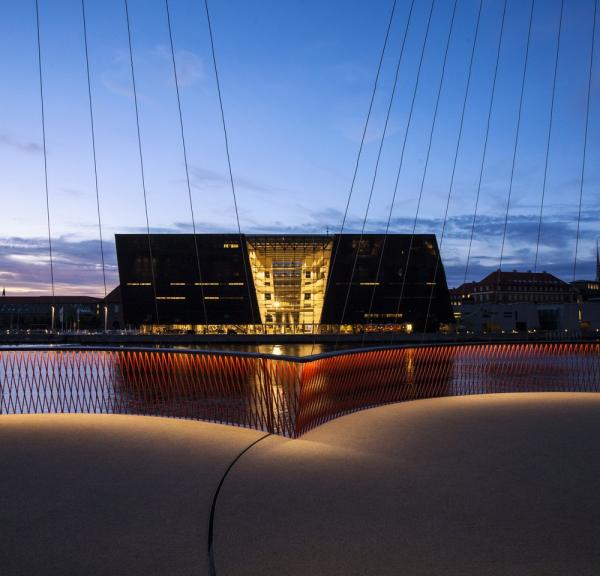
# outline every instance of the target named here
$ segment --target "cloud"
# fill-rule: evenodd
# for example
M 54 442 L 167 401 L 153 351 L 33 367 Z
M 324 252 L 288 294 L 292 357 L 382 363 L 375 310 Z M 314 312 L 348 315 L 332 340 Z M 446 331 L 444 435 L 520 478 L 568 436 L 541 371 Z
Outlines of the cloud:
M 148 50 L 134 51 L 134 62 L 136 78 L 150 72 L 166 85 L 172 85 L 174 81 L 170 50 L 165 45 L 160 45 Z M 112 93 L 130 99 L 134 98 L 129 55 L 127 51 L 117 51 L 114 56 L 110 67 L 104 71 L 101 77 L 103 85 Z M 177 50 L 175 54 L 179 87 L 184 88 L 192 86 L 206 78 L 204 64 L 201 58 L 193 52 L 185 50 Z M 146 97 L 142 91 L 138 90 L 138 97 L 142 99 Z
M 124 96 L 131 100 L 134 97 L 130 71 L 129 56 L 123 51 L 117 51 L 112 60 L 111 67 L 104 71 L 101 76 L 102 84 L 112 93 L 119 96 Z
M 8 295 L 16 293 L 50 293 L 51 289 L 49 248 L 47 238 L 38 238 L 9 237 L 0 239 L 0 282 L 6 289 Z M 83 295 L 103 296 L 100 244 L 98 240 L 77 240 L 65 236 L 52 239 L 54 276 L 57 293 Z M 108 290 L 112 289 L 118 282 L 114 242 L 105 242 L 104 247 Z
M 178 83 L 180 88 L 184 87 L 188 87 L 202 81 L 206 78 L 205 70 L 203 61 L 196 53 L 186 50 L 175 50 L 175 58 L 176 62 Z M 163 45 L 158 45 L 150 54 L 155 55 L 168 62 L 170 73 L 172 68 L 171 49 Z M 171 83 L 175 79 L 171 77 Z
M 190 168 L 191 185 L 195 188 L 201 190 L 213 190 L 216 188 L 231 190 L 231 183 L 229 174 L 193 165 Z M 268 184 L 252 179 L 234 175 L 234 182 L 236 189 L 245 189 L 250 191 L 272 195 L 284 191 L 292 192 L 289 189 L 277 188 Z
M 0 144 L 29 154 L 40 154 L 43 150 L 42 146 L 39 143 L 31 141 L 23 141 L 16 138 L 10 134 L 3 131 L 0 135 Z
M 6 285 L 8 293 L 28 291 L 32 293 L 49 292 L 50 280 L 48 244 L 46 238 L 0 237 L 0 284 Z M 53 257 L 58 293 L 102 295 L 103 291 L 99 241 L 62 236 L 53 240 Z M 566 280 L 571 280 L 573 272 L 576 219 L 570 211 L 566 210 L 555 214 L 549 214 L 543 219 L 539 251 L 539 270 L 545 269 Z M 499 249 L 504 223 L 504 216 L 480 215 L 477 220 L 468 271 L 468 280 L 481 279 L 499 266 Z M 289 234 L 296 233 L 339 234 L 343 213 L 336 209 L 328 208 L 323 210 L 303 213 L 295 224 L 278 220 L 264 221 L 244 220 L 242 227 L 243 234 Z M 459 214 L 448 219 L 441 251 L 449 286 L 456 286 L 464 280 L 473 215 Z M 538 220 L 537 215 L 514 215 L 509 218 L 509 223 L 503 268 L 525 270 L 533 268 L 536 247 Z M 582 219 L 578 257 L 577 277 L 593 277 L 595 258 L 595 240 L 598 234 L 599 209 L 588 210 Z M 114 242 L 110 240 L 104 243 L 106 263 L 107 282 L 110 289 L 119 283 Z M 438 218 L 423 218 L 418 220 L 417 233 L 437 233 L 439 244 L 443 221 Z M 390 223 L 389 233 L 413 233 L 414 217 L 393 217 Z M 223 232 L 236 233 L 234 226 L 199 220 L 195 227 L 198 233 Z M 152 227 L 151 233 L 191 233 L 191 222 L 179 221 L 163 227 Z M 344 233 L 359 233 L 362 226 L 362 217 L 350 214 L 346 221 Z M 369 220 L 366 229 L 367 233 L 384 233 L 387 221 L 383 219 Z M 206 179 L 223 180 L 224 176 L 218 172 L 204 171 L 201 175 Z M 145 234 L 145 227 L 120 228 L 119 232 Z

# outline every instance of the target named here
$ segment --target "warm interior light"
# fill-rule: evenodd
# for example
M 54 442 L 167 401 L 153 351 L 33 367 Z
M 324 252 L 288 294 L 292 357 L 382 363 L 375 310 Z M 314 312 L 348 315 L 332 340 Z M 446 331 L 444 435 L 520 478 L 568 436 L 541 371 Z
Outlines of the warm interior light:
M 262 324 L 276 325 L 284 329 L 300 326 L 305 327 L 320 324 L 333 243 L 333 239 L 316 238 L 307 236 L 289 238 L 264 236 L 248 239 L 248 252 Z

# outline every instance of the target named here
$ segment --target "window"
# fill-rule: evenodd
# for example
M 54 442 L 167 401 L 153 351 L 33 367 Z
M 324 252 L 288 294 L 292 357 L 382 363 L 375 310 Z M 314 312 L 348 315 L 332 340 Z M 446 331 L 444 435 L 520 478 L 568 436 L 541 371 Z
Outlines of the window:
M 265 293 L 265 300 L 271 300 L 271 293 L 267 293 L 269 292 Z
M 310 279 L 311 277 L 311 272 L 310 270 L 306 270 L 305 273 L 305 278 Z
M 311 298 L 311 293 L 305 293 L 304 296 L 304 300 L 310 300 Z

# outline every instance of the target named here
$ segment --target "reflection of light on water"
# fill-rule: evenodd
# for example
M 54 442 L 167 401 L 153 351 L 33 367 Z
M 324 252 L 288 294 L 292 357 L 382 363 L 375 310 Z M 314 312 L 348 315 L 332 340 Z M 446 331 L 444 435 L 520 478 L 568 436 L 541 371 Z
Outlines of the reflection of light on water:
M 280 355 L 282 354 L 282 350 L 280 345 L 274 345 L 271 352 L 274 355 Z
M 406 368 L 407 378 L 411 381 L 413 380 L 415 371 L 414 358 L 414 349 L 407 349 L 407 357 Z

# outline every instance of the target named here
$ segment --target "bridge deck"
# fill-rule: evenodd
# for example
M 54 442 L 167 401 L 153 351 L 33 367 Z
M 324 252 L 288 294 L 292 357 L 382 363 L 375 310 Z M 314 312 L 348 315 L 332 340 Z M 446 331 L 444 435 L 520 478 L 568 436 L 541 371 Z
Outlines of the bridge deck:
M 217 573 L 229 576 L 297 574 L 456 575 L 597 574 L 600 567 L 596 538 L 600 504 L 597 481 L 600 476 L 600 394 L 547 393 L 490 395 L 433 399 L 392 405 L 348 415 L 309 432 L 299 441 L 270 436 L 249 450 L 233 468 L 221 491 L 215 515 L 215 553 Z M 260 432 L 205 423 L 129 416 L 36 415 L 0 417 L 0 507 L 2 511 L 0 559 L 4 574 L 191 574 L 207 573 L 206 539 L 211 499 L 222 473 L 240 450 L 261 436 Z

